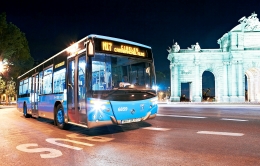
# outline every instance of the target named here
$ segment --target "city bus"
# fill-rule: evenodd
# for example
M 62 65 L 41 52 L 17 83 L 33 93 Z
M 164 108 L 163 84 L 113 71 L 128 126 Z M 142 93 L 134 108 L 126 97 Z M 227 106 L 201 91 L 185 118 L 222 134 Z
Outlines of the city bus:
M 45 118 L 53 120 L 55 125 L 63 129 L 69 124 L 83 126 L 89 128 L 110 125 L 119 125 L 143 121 L 150 119 L 155 118 L 158 110 L 157 100 L 158 102 L 157 91 L 153 88 L 156 84 L 154 61 L 151 47 L 145 45 L 130 41 L 112 37 L 97 35 L 89 35 L 56 54 L 18 77 L 17 98 L 17 109 L 26 117 Z

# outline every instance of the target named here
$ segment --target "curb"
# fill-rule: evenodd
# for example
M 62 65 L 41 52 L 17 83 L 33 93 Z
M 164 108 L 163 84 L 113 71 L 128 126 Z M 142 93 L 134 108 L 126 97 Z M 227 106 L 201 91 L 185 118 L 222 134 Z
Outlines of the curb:
M 246 102 L 240 103 L 236 103 L 220 102 L 158 102 L 158 104 L 162 104 L 175 105 L 260 105 L 260 103 L 254 103 Z

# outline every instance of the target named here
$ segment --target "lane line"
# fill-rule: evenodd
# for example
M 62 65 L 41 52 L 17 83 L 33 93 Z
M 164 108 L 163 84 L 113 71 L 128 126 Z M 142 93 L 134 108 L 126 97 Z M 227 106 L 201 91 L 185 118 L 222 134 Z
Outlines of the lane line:
M 244 122 L 242 121 L 247 121 L 249 120 L 239 119 L 231 119 L 227 118 L 223 118 L 219 120 L 233 121 L 239 121 Z
M 171 129 L 169 128 L 164 128 L 150 127 L 146 127 L 142 129 L 152 130 L 161 131 L 167 131 Z
M 196 133 L 200 134 L 204 134 L 217 135 L 232 136 L 243 136 L 244 134 L 243 133 L 239 133 L 225 132 L 221 132 L 207 131 L 199 131 Z
M 161 114 L 157 114 L 157 116 L 161 116 L 172 117 L 185 118 L 194 118 L 199 119 L 208 118 L 206 117 L 192 116 L 188 116 L 176 115 L 167 115 Z

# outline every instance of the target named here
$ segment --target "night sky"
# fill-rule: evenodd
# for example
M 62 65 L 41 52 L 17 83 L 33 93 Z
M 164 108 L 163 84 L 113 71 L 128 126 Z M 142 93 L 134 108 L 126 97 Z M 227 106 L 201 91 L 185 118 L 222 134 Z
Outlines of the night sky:
M 155 60 L 156 70 L 162 71 L 169 70 L 169 62 L 167 58 L 168 53 L 166 49 L 173 44 L 173 40 L 179 43 L 181 49 L 185 49 L 191 45 L 199 41 L 201 48 L 219 48 L 217 41 L 225 33 L 229 31 L 238 24 L 238 20 L 244 16 L 248 17 L 254 12 L 260 15 L 260 0 L 241 1 L 231 0 L 165 0 L 98 0 L 58 1 L 45 1 L 29 2 L 6 0 L 0 3 L 0 12 L 6 12 L 8 22 L 15 24 L 21 31 L 25 33 L 29 44 L 31 55 L 34 59 L 39 60 L 46 59 L 64 49 L 72 43 L 77 41 L 90 34 L 96 34 L 120 38 L 144 44 L 152 47 Z

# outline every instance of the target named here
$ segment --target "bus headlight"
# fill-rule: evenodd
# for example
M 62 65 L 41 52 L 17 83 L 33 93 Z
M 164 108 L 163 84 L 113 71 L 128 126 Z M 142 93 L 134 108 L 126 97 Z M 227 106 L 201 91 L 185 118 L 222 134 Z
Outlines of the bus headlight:
M 104 110 L 105 108 L 105 106 L 103 105 L 97 104 L 97 103 L 93 105 L 93 108 L 96 110 Z
M 109 102 L 100 100 L 91 100 L 90 103 L 93 104 L 93 109 L 96 111 L 100 111 L 105 110 L 109 112 L 110 110 L 108 107 L 107 110 L 105 105 L 110 103 Z
M 90 121 L 94 121 L 96 122 L 103 121 L 109 119 L 110 119 L 111 109 L 110 102 L 107 100 L 94 99 L 90 99 L 89 102 L 88 107 L 88 116 Z

